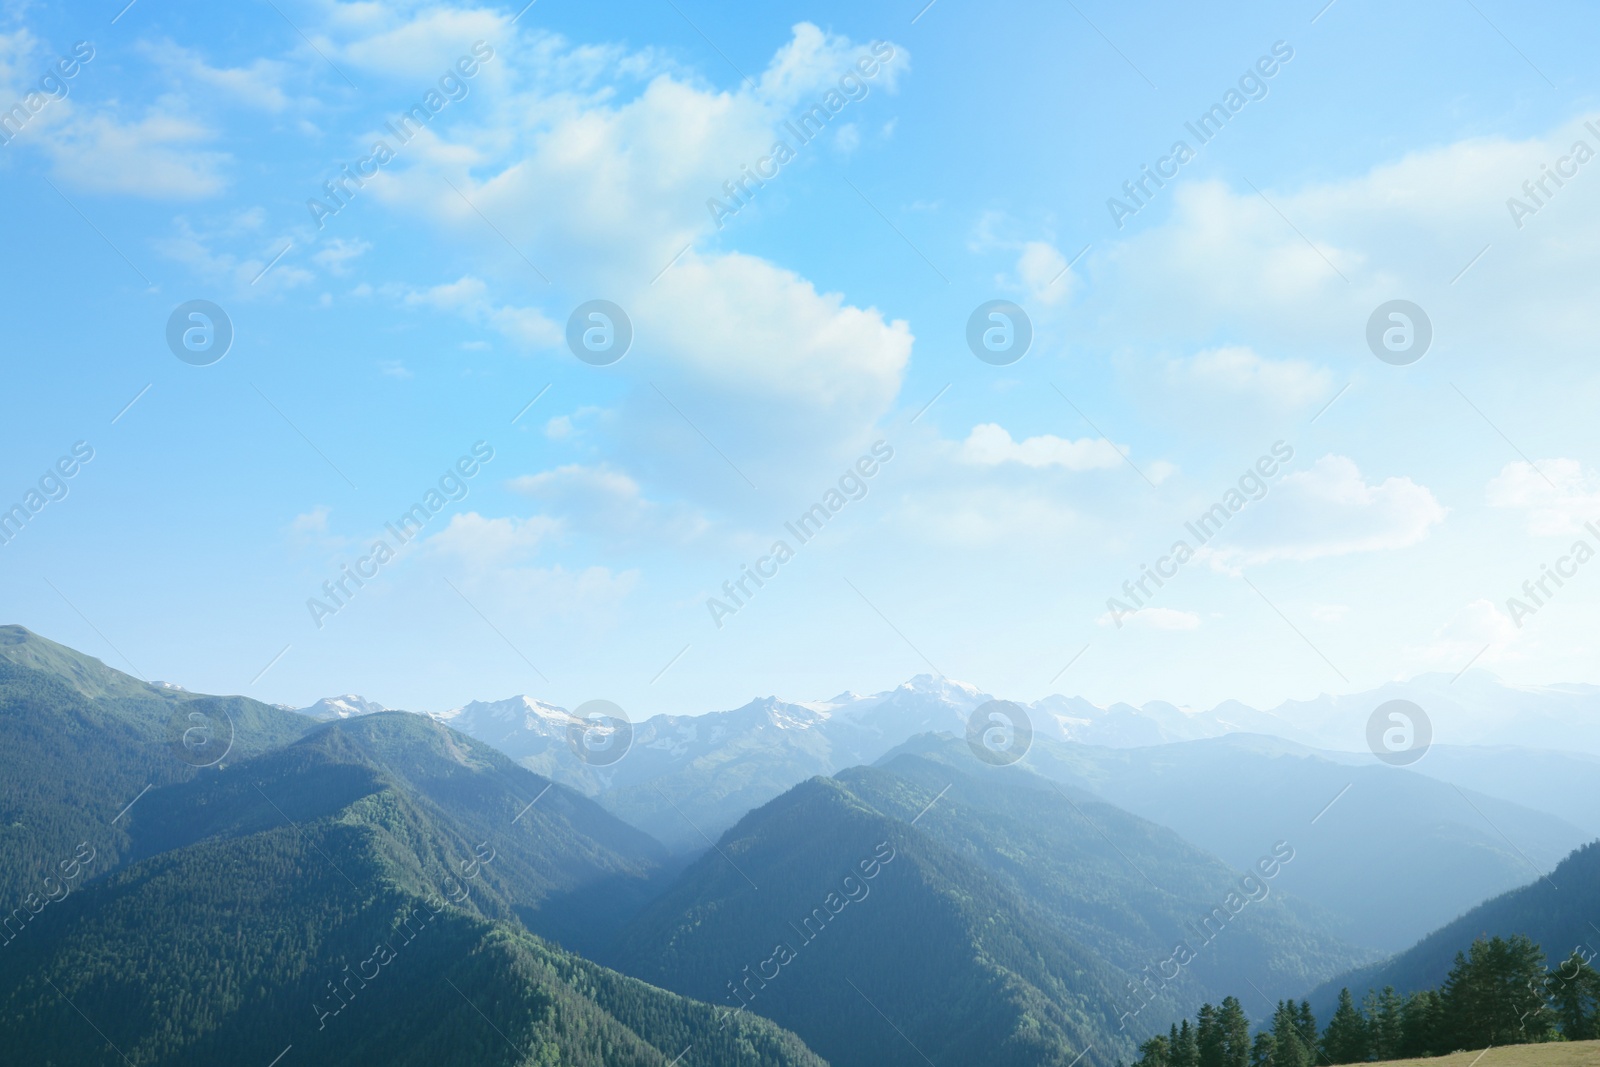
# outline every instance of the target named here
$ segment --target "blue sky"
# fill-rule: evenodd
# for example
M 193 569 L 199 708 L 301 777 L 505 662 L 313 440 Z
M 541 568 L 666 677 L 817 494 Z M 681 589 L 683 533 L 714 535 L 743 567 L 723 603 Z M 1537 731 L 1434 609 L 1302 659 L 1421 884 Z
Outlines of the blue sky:
M 0 395 L 0 507 L 29 511 L 0 554 L 4 616 L 147 677 L 299 706 L 340 691 L 419 711 L 524 692 L 567 706 L 604 697 L 639 715 L 730 707 L 760 693 L 812 700 L 936 671 L 1013 698 L 1272 702 L 1476 664 L 1517 682 L 1598 681 L 1590 638 L 1600 611 L 1600 566 L 1573 548 L 1600 513 L 1594 359 L 1600 192 L 1600 142 L 1590 8 L 1492 3 L 1240 5 L 1225 13 L 1177 5 L 776 4 L 736 11 L 691 0 L 623 5 L 284 2 L 201 9 L 141 0 L 132 5 L 6 3 L 0 16 L 0 105 L 27 119 L 1 149 L 6 388 Z M 595 298 L 622 306 L 635 336 L 621 361 L 595 367 L 566 347 L 568 316 Z M 191 299 L 223 307 L 235 334 L 224 359 L 195 367 L 167 348 L 168 317 Z M 968 316 L 992 299 L 1020 305 L 1034 333 L 1023 359 L 997 367 L 968 350 Z M 1420 305 L 1434 334 L 1421 360 L 1396 367 L 1367 348 L 1368 317 L 1392 299 Z M 1192 560 L 1159 562 L 1275 446 L 1292 452 Z M 1193 155 L 1120 226 L 1107 202 L 1182 141 Z M 392 560 L 373 563 L 373 542 L 445 477 L 439 508 Z M 307 204 L 382 139 L 391 153 L 333 214 Z M 725 188 L 782 140 L 794 151 L 734 214 Z M 803 544 L 785 528 L 844 478 L 839 509 Z M 405 144 L 385 128 L 434 89 L 438 112 Z M 823 131 L 803 145 L 785 126 L 816 105 L 829 113 Z M 336 603 L 322 591 L 349 565 L 373 575 Z M 773 575 L 734 604 L 722 590 L 749 566 Z M 1228 122 L 1203 145 L 1186 126 L 1220 103 Z M 1158 564 L 1174 576 L 1133 603 L 1123 589 Z M 80 440 L 94 451 L 67 479 L 46 477 Z M 1521 587 L 1558 564 L 1571 575 L 1531 600 Z M 41 477 L 59 499 L 28 509 Z

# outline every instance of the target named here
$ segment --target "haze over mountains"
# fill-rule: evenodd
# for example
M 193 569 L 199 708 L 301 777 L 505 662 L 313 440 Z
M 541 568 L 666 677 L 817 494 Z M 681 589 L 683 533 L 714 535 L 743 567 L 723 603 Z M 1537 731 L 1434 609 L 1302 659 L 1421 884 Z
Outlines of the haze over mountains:
M 351 695 L 320 701 L 311 714 L 137 680 L 16 626 L 0 628 L 0 960 L 0 1044 L 27 1062 L 197 1064 L 294 1054 L 309 1063 L 915 1067 L 934 1049 L 940 1063 L 1109 1067 L 1200 1002 L 1246 992 L 1271 1000 L 1367 982 L 1427 983 L 1480 926 L 1561 940 L 1579 936 L 1594 877 L 1592 755 L 1524 748 L 1448 746 L 1432 775 L 1222 725 L 1169 707 L 1064 711 L 1058 697 L 1028 707 L 1038 732 L 1023 760 L 1001 766 L 977 756 L 965 736 L 967 718 L 989 697 L 968 685 L 922 677 L 886 693 L 795 705 L 769 698 L 703 717 L 656 717 L 637 724 L 621 759 L 584 761 L 571 712 L 526 698 L 471 704 L 435 717 L 388 710 Z M 1507 698 L 1516 722 L 1573 717 L 1564 689 Z M 1139 731 L 1213 732 L 1211 736 L 1138 745 Z M 1359 699 L 1343 698 L 1338 715 L 1371 714 Z M 1094 729 L 1127 743 L 1095 744 L 1076 739 Z
M 1158 702 L 1100 707 L 1080 698 L 1051 697 L 1024 706 L 1035 734 L 1027 766 L 1172 829 L 1238 867 L 1247 865 L 1264 840 L 1288 839 L 1313 845 L 1284 884 L 1324 908 L 1349 941 L 1383 951 L 1401 948 L 1485 898 L 1521 885 L 1600 832 L 1600 756 L 1582 749 L 1585 739 L 1600 747 L 1600 689 L 1584 686 L 1510 688 L 1481 671 L 1459 677 L 1427 676 L 1365 694 L 1323 697 L 1262 712 L 1234 702 L 1204 712 Z M 884 693 L 797 703 L 762 697 L 736 709 L 695 716 L 655 716 L 635 724 L 628 757 L 603 767 L 580 760 L 568 741 L 579 721 L 565 709 L 526 697 L 469 704 L 434 717 L 495 746 L 529 768 L 578 789 L 676 851 L 703 847 L 754 808 L 810 777 L 877 761 L 921 735 L 964 735 L 970 715 L 991 696 L 970 685 L 922 675 Z M 1367 720 L 1379 703 L 1412 699 L 1432 718 L 1435 744 L 1419 763 L 1404 769 L 1383 765 L 1365 748 Z M 1385 908 L 1372 908 L 1364 887 L 1380 873 L 1392 896 Z M 333 715 L 361 706 L 359 697 L 320 702 Z M 966 758 L 965 743 L 956 742 L 955 759 Z

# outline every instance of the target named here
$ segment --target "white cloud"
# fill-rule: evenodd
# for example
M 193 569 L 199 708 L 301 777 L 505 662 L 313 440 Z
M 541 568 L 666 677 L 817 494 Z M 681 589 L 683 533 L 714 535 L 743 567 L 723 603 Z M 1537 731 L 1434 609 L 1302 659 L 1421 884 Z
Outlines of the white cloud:
M 869 53 L 868 49 L 844 36 L 827 34 L 812 23 L 800 22 L 792 26 L 790 40 L 775 54 L 760 79 L 760 93 L 781 109 L 810 102 L 831 90 L 838 90 L 840 77 L 850 73 L 869 87 L 896 91 L 898 79 L 909 67 L 909 55 L 902 46 L 889 45 L 893 55 L 871 79 L 861 79 L 853 64 Z
M 298 535 L 326 534 L 328 527 L 328 520 L 331 510 L 328 505 L 317 505 L 311 510 L 296 516 L 290 523 L 290 530 Z
M 1187 359 L 1174 361 L 1169 368 L 1176 383 L 1186 387 L 1210 387 L 1228 392 L 1254 394 L 1283 407 L 1296 407 L 1326 396 L 1331 390 L 1332 376 L 1327 370 L 1298 359 L 1274 360 L 1263 357 L 1247 346 L 1225 346 L 1199 352 Z
M 1219 569 L 1230 570 L 1280 560 L 1306 561 L 1355 553 L 1398 550 L 1421 542 L 1433 526 L 1443 521 L 1447 511 L 1427 488 L 1404 477 L 1391 477 L 1373 485 L 1366 482 L 1354 460 L 1329 453 L 1307 469 L 1286 474 L 1270 489 L 1270 495 L 1237 531 L 1231 522 L 1219 540 L 1200 549 Z
M 347 240 L 340 238 L 327 240 L 321 249 L 312 256 L 313 260 L 334 275 L 343 276 L 349 273 L 349 263 L 358 258 L 371 248 L 371 243 L 357 239 Z
M 409 306 L 423 306 L 454 312 L 473 322 L 490 327 L 522 347 L 530 349 L 554 347 L 562 343 L 562 328 L 537 308 L 495 304 L 489 297 L 489 287 L 482 279 L 468 275 L 453 282 L 436 285 L 427 289 L 408 292 L 404 298 Z
M 1067 270 L 1067 259 L 1049 242 L 1035 240 L 1024 243 L 1017 262 L 1017 272 L 1030 298 L 1039 304 L 1054 305 L 1070 295 L 1075 287 L 1075 278 Z
M 1490 506 L 1523 511 L 1527 516 L 1529 532 L 1535 536 L 1565 536 L 1580 533 L 1585 523 L 1600 520 L 1600 476 L 1584 469 L 1580 461 L 1566 458 L 1541 459 L 1535 466 L 1521 461 L 1509 463 L 1487 484 L 1486 497 Z
M 532 555 L 540 545 L 559 525 L 555 520 L 540 516 L 525 519 L 513 517 L 488 518 L 475 511 L 455 514 L 446 528 L 428 539 L 427 545 L 435 551 L 455 557 L 475 568 L 490 568 L 524 559 Z
M 547 499 L 582 497 L 592 500 L 601 499 L 611 501 L 633 503 L 640 498 L 640 487 L 635 480 L 623 472 L 604 467 L 594 468 L 573 464 L 537 474 L 519 476 L 508 481 L 508 487 L 526 495 Z
M 914 343 L 908 324 L 819 288 L 794 272 L 761 257 L 695 247 L 717 231 L 707 200 L 725 196 L 724 183 L 767 153 L 792 107 L 826 91 L 867 48 L 801 23 L 760 77 L 758 86 L 718 91 L 658 64 L 636 93 L 614 74 L 583 93 L 523 84 L 522 65 L 498 68 L 508 81 L 476 106 L 482 125 L 461 121 L 432 128 L 368 188 L 394 210 L 430 218 L 486 248 L 482 278 L 507 278 L 524 288 L 528 271 L 460 198 L 438 194 L 447 176 L 514 246 L 538 263 L 559 265 L 560 311 L 503 307 L 487 281 L 474 294 L 459 293 L 453 310 L 478 317 L 532 345 L 559 345 L 567 304 L 602 292 L 624 308 L 633 322 L 636 348 L 612 374 L 628 379 L 647 358 L 650 379 L 624 398 L 616 425 L 637 454 L 654 458 L 686 432 L 705 435 L 757 483 L 851 453 L 893 404 Z M 869 101 L 904 72 L 907 55 L 899 48 L 893 62 L 868 81 Z M 660 464 L 652 474 L 685 484 L 691 475 L 682 464 Z M 557 39 L 540 38 L 535 45 L 554 58 L 577 52 Z M 748 210 L 759 210 L 777 194 L 765 189 Z M 433 306 L 446 307 L 445 293 L 434 290 Z
M 140 48 L 153 62 L 171 74 L 176 74 L 256 109 L 276 114 L 285 111 L 292 103 L 283 86 L 292 70 L 290 64 L 259 57 L 247 66 L 232 68 L 211 67 L 199 53 L 169 41 L 158 44 L 146 44 Z
M 606 465 L 592 466 L 569 464 L 551 470 L 511 478 L 506 487 L 537 501 L 558 516 L 563 528 L 616 541 L 638 542 L 647 538 L 659 544 L 662 540 L 680 543 L 706 532 L 710 523 L 681 505 L 668 506 L 646 499 L 638 482 L 625 472 Z
M 227 154 L 198 147 L 216 136 L 207 126 L 176 114 L 154 110 L 137 120 L 125 123 L 105 113 L 77 116 L 52 132 L 45 144 L 60 177 L 78 187 L 102 193 L 117 193 L 159 199 L 192 199 L 210 197 L 222 192 L 227 183 L 221 171 L 231 158 Z
M 1588 178 L 1568 183 L 1556 199 L 1518 230 L 1505 205 L 1526 180 L 1585 136 L 1583 114 L 1536 138 L 1476 137 L 1411 152 L 1354 177 L 1296 188 L 1234 188 L 1218 180 L 1180 180 L 1150 209 L 1164 218 L 1103 249 L 1097 256 L 1099 283 L 1087 316 L 1116 322 L 1125 342 L 1129 332 L 1181 341 L 1219 333 L 1279 344 L 1348 352 L 1375 306 L 1402 293 L 1421 303 L 1458 346 L 1564 352 L 1600 326 L 1600 309 L 1584 297 L 1594 286 L 1593 246 L 1600 241 L 1600 184 Z M 1454 286 L 1449 283 L 1487 243 L 1492 250 Z
M 1508 649 L 1517 636 L 1517 628 L 1511 619 L 1489 600 L 1479 598 L 1462 607 L 1443 625 L 1434 632 L 1432 641 L 1422 646 L 1408 646 L 1402 649 L 1402 656 L 1418 669 L 1441 669 L 1455 671 L 1465 668 L 1469 663 L 1480 664 L 1508 659 Z
M 336 4 L 343 9 L 364 8 L 360 15 L 349 11 L 345 27 L 359 31 L 355 39 L 341 47 L 324 38 L 318 46 L 359 68 L 403 80 L 416 80 L 418 97 L 462 54 L 467 54 L 474 42 L 504 40 L 507 16 L 497 11 L 444 6 L 432 7 L 396 18 L 385 4 Z
M 1151 629 L 1165 631 L 1187 631 L 1196 629 L 1201 625 L 1198 613 L 1163 607 L 1143 607 L 1131 613 L 1119 612 L 1121 621 Z M 1097 625 L 1104 627 L 1114 626 L 1118 620 L 1108 611 L 1097 618 Z
M 1074 471 L 1115 468 L 1124 462 L 1123 455 L 1109 440 L 1085 438 L 1074 441 L 1046 434 L 1015 441 L 1003 427 L 991 423 L 975 426 L 961 447 L 961 456 L 966 462 L 984 466 L 995 466 L 1005 463 L 1014 463 L 1037 469 L 1055 466 Z
M 849 306 L 840 293 L 819 293 L 808 280 L 759 258 L 738 253 L 702 256 L 692 251 L 638 299 L 639 316 L 674 354 L 684 375 L 734 397 L 798 400 L 810 416 L 830 412 L 830 420 L 866 422 L 885 411 L 895 396 L 914 341 L 905 320 L 886 321 L 876 309 Z
M 215 279 L 230 278 L 238 292 L 254 295 L 290 289 L 316 280 L 313 272 L 287 261 L 279 262 L 263 274 L 268 265 L 289 239 L 280 236 L 268 238 L 259 232 L 260 221 L 253 212 L 246 212 L 214 230 L 197 231 L 187 218 L 180 217 L 174 222 L 175 234 L 154 242 L 155 247 L 164 255 L 191 268 L 197 275 Z M 256 249 L 256 253 L 241 259 L 232 253 L 215 251 L 212 246 L 224 242 L 247 242 Z

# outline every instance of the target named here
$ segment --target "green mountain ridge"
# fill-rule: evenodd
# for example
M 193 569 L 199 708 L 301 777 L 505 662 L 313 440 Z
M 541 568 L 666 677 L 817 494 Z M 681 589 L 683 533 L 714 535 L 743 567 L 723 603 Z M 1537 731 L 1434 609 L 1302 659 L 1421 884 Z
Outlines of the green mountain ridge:
M 1465 952 L 1478 937 L 1509 937 L 1523 933 L 1541 946 L 1553 967 L 1576 950 L 1591 958 L 1600 955 L 1600 842 L 1591 842 L 1574 851 L 1545 875 L 1481 903 L 1418 941 L 1415 945 L 1379 963 L 1355 969 L 1320 985 L 1311 995 L 1313 1006 L 1325 1010 L 1332 1007 L 1340 988 L 1349 987 L 1359 998 L 1365 990 L 1393 986 L 1401 995 L 1442 985 L 1458 952 Z
M 798 1034 L 837 1067 L 921 1064 L 932 1049 L 946 1062 L 1018 1067 L 1026 1065 L 1110 1064 L 1132 1051 L 1131 1041 L 1118 1031 L 1113 1006 L 1119 974 L 1059 932 L 997 881 L 906 823 L 885 815 L 834 779 L 815 778 L 747 815 L 623 932 L 609 959 L 634 974 L 688 995 L 761 1012 Z
M 271 1062 L 292 1047 L 295 1062 L 338 1063 L 821 1067 L 799 1039 L 758 1016 L 722 1012 L 608 970 L 544 940 L 523 926 L 573 937 L 638 904 L 663 850 L 586 799 L 522 769 L 492 750 L 426 719 L 400 713 L 314 727 L 299 716 L 235 697 L 234 750 L 211 767 L 195 767 L 171 736 L 170 717 L 222 700 L 151 687 L 27 634 L 0 658 L 0 807 L 9 833 L 0 839 L 12 907 L 0 938 L 0 1043 L 9 1059 L 36 1064 Z
M 1168 1007 L 1220 996 L 1250 980 L 1272 997 L 1294 994 L 1372 956 L 1332 934 L 1337 924 L 1319 908 L 1281 892 L 1275 877 L 1245 876 L 1171 831 L 1069 786 L 1057 786 L 1018 767 L 976 765 L 964 741 L 928 739 L 919 747 L 903 746 L 872 768 L 856 768 L 837 776 L 883 811 L 907 819 L 918 816 L 928 797 L 949 790 L 920 817 L 919 828 L 980 866 L 1050 914 L 1054 925 L 1138 981 L 1142 990 L 1125 992 L 1122 999 L 1143 1017 L 1152 982 Z M 1202 921 L 1233 892 L 1250 902 L 1222 928 Z M 1195 960 L 1169 975 L 1162 966 L 1180 941 L 1192 949 Z M 1292 861 L 1271 864 L 1276 871 L 1292 869 Z M 921 789 L 899 787 L 907 780 Z

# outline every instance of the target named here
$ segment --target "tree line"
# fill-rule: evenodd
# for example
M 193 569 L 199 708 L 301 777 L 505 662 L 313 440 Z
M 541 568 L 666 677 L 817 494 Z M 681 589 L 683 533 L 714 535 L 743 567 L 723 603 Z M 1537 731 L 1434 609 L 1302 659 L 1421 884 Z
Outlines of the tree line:
M 1141 1044 L 1134 1067 L 1313 1067 L 1432 1056 L 1503 1045 L 1600 1039 L 1600 975 L 1578 949 L 1552 971 L 1540 946 L 1521 934 L 1508 938 L 1480 938 L 1457 957 L 1443 985 L 1402 996 L 1389 986 L 1381 992 L 1369 990 L 1359 1006 L 1347 987 L 1341 991 L 1335 1011 L 1320 1033 L 1309 1002 L 1279 1001 L 1271 1018 L 1251 1037 L 1251 1025 L 1237 997 L 1225 997 L 1219 1007 L 1205 1003 L 1192 1026 L 1187 1019 Z

